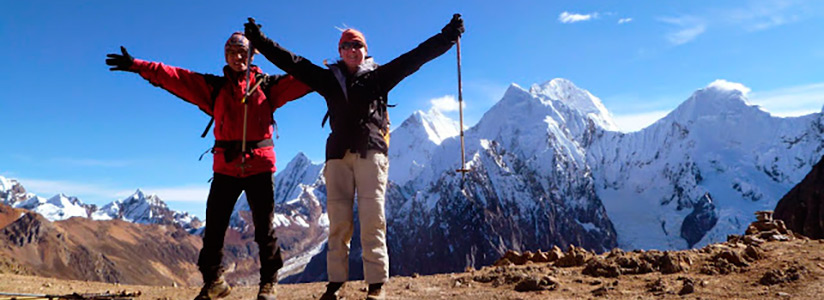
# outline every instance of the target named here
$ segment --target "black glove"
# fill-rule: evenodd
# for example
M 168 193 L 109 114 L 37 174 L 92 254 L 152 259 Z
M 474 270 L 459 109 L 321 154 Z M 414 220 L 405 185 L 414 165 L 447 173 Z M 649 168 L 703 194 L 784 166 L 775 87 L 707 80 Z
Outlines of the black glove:
M 137 72 L 129 69 L 132 66 L 134 59 L 127 51 L 123 46 L 120 47 L 122 54 L 107 54 L 106 64 L 113 67 L 109 71 L 124 71 Z
M 463 21 L 460 14 L 454 14 L 452 18 L 448 24 L 442 29 L 441 33 L 449 40 L 453 42 L 460 38 L 461 34 L 465 32 L 465 27 L 464 29 Z
M 254 18 L 248 18 L 248 22 L 244 24 L 244 34 L 249 41 L 251 42 L 253 46 L 260 43 L 266 39 L 266 37 L 260 29 L 263 25 L 256 24 Z

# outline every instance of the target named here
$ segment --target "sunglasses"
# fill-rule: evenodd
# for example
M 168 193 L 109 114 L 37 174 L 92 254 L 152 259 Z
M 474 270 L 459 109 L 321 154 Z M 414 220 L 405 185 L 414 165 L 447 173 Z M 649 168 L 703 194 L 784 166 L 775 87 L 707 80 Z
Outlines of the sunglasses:
M 364 47 L 364 44 L 358 41 L 348 41 L 340 44 L 340 48 L 344 50 L 349 50 L 353 48 L 355 49 L 359 49 Z

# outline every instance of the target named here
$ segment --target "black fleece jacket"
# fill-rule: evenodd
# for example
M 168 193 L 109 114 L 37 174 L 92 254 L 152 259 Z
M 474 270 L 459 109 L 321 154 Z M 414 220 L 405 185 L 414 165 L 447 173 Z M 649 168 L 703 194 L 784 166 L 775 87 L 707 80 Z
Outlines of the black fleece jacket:
M 410 51 L 396 58 L 387 64 L 378 66 L 368 59 L 355 74 L 350 74 L 342 62 L 335 63 L 326 68 L 314 64 L 310 61 L 285 49 L 262 34 L 247 36 L 257 50 L 278 67 L 315 90 L 325 98 L 329 115 L 331 133 L 327 139 L 326 152 L 326 160 L 343 158 L 346 152 L 358 153 L 365 158 L 367 150 L 377 150 L 387 155 L 388 150 L 388 139 L 389 121 L 386 109 L 388 92 L 403 79 L 416 71 L 425 63 L 441 55 L 451 48 L 455 41 L 450 40 L 441 33 L 434 35 Z

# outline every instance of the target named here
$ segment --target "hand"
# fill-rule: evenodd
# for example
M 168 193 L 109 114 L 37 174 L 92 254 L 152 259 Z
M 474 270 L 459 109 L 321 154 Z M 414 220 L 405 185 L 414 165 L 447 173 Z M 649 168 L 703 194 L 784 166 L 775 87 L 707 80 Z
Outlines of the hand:
M 128 71 L 135 72 L 129 68 L 132 66 L 134 59 L 127 51 L 123 46 L 120 47 L 122 54 L 107 54 L 106 64 L 110 66 L 114 66 L 109 71 Z
M 465 27 L 464 29 L 463 21 L 460 14 L 454 14 L 452 18 L 448 24 L 441 31 L 444 36 L 449 40 L 455 42 L 465 31 Z
M 257 24 L 254 19 L 255 18 L 248 18 L 248 22 L 244 24 L 244 34 L 248 40 L 254 44 L 266 39 L 265 35 L 264 35 L 260 29 L 262 25 Z

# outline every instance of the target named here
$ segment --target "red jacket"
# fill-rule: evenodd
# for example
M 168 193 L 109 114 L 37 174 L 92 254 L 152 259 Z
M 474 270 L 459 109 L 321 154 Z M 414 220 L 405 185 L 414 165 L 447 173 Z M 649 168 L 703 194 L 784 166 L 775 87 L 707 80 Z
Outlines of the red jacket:
M 223 77 L 206 74 L 202 74 L 156 62 L 151 62 L 135 59 L 131 69 L 137 72 L 151 83 L 164 89 L 186 101 L 196 105 L 203 111 L 215 118 L 214 133 L 216 141 L 235 141 L 239 142 L 243 140 L 243 130 L 244 108 L 241 102 L 247 79 L 243 78 L 245 73 L 237 74 L 226 66 Z M 246 141 L 255 141 L 271 139 L 273 134 L 273 112 L 287 102 L 301 97 L 312 91 L 308 86 L 288 75 L 272 75 L 268 83 L 260 85 L 247 100 L 248 109 Z M 245 177 L 265 172 L 275 172 L 275 154 L 272 146 L 252 149 L 251 155 L 245 155 L 245 166 L 241 167 L 241 155 L 228 162 L 224 159 L 225 149 L 215 147 L 214 154 L 213 170 L 217 173 L 238 177 Z M 250 67 L 253 74 L 263 73 L 254 65 Z M 216 87 L 221 88 L 213 102 L 213 92 Z M 255 86 L 255 79 L 253 75 L 251 86 Z

